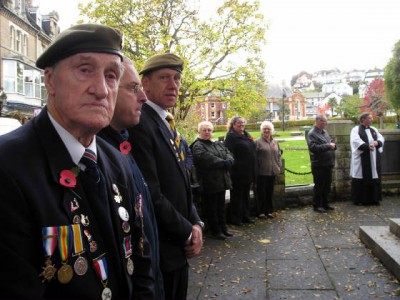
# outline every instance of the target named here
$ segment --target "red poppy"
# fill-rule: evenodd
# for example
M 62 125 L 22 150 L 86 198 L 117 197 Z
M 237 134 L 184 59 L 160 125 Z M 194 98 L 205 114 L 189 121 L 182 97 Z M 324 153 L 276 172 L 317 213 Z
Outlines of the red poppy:
M 122 154 L 126 155 L 130 153 L 131 149 L 131 144 L 127 141 L 125 141 L 121 143 L 119 148 Z
M 69 170 L 62 170 L 60 174 L 60 181 L 59 179 L 60 184 L 66 187 L 70 188 L 74 188 L 76 185 L 76 177 L 73 171 Z
M 251 140 L 253 140 L 255 139 L 251 136 L 249 136 L 250 141 Z

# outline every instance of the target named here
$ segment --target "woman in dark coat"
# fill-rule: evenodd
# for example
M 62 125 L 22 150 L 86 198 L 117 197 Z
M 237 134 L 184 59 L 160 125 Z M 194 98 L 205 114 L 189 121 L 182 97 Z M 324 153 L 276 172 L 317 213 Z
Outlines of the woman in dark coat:
M 233 236 L 227 229 L 225 218 L 225 191 L 231 188 L 231 181 L 229 171 L 234 161 L 233 157 L 227 148 L 220 142 L 211 140 L 213 128 L 212 122 L 204 121 L 198 124 L 198 128 L 199 136 L 191 146 L 196 170 L 202 193 L 202 197 L 209 227 L 212 235 L 215 239 L 225 240 L 227 236 Z
M 245 128 L 245 120 L 241 117 L 237 116 L 232 118 L 229 125 L 228 132 L 226 136 L 225 145 L 231 152 L 235 160 L 231 172 L 232 185 L 231 196 L 231 223 L 234 225 L 241 226 L 242 222 L 247 223 L 252 223 L 256 222 L 250 217 L 250 185 L 255 182 L 256 164 L 256 149 L 253 137 L 249 135 Z

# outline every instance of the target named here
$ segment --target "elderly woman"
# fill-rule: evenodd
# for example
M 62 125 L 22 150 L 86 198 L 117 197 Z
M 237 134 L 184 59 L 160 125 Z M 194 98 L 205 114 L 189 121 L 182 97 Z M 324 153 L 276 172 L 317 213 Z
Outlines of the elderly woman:
M 257 200 L 258 208 L 259 218 L 273 218 L 272 211 L 273 213 L 273 204 L 272 199 L 274 187 L 275 176 L 280 173 L 281 165 L 282 167 L 281 156 L 281 151 L 278 142 L 273 139 L 272 135 L 274 132 L 274 127 L 272 123 L 268 121 L 265 121 L 260 124 L 261 137 L 255 141 L 256 146 L 257 168 L 257 194 L 258 202 Z
M 213 126 L 211 122 L 203 121 L 198 124 L 199 137 L 195 140 L 191 146 L 193 155 L 194 163 L 202 193 L 202 197 L 204 204 L 205 212 L 209 228 L 213 237 L 220 240 L 224 240 L 232 234 L 227 230 L 225 218 L 225 191 L 231 188 L 231 181 L 229 172 L 234 161 L 233 157 L 227 148 L 220 142 L 214 142 L 210 139 L 212 138 Z
M 255 221 L 250 216 L 250 185 L 255 182 L 256 155 L 255 144 L 253 138 L 245 129 L 245 119 L 237 115 L 230 120 L 230 124 L 228 128 L 228 132 L 226 136 L 225 145 L 231 152 L 235 160 L 231 173 L 232 184 L 231 197 L 231 222 L 233 225 L 240 226 L 244 223 L 254 223 Z

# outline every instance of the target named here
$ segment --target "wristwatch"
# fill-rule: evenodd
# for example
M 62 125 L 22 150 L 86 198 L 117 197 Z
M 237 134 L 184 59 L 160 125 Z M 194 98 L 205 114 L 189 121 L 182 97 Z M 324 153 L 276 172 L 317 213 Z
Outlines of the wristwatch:
M 200 221 L 199 221 L 195 223 L 197 224 L 195 225 L 199 225 L 201 228 L 203 232 L 205 228 L 205 226 L 204 222 Z

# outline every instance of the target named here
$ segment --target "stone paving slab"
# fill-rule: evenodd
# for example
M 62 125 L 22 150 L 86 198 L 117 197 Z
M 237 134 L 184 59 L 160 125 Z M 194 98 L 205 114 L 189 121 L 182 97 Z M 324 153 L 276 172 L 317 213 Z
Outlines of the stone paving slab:
M 336 292 L 333 290 L 272 290 L 270 296 L 266 299 L 271 300 L 296 299 L 303 299 L 312 300 L 316 299 L 321 300 L 331 300 L 338 299 L 337 296 Z
M 316 252 L 314 244 L 311 238 L 308 235 L 307 237 L 295 238 L 287 238 L 276 240 L 271 239 L 271 243 L 268 246 L 266 252 L 266 260 L 283 259 L 306 259 L 310 260 L 316 258 Z
M 371 255 L 369 250 L 364 247 L 359 247 L 357 248 L 341 248 L 339 249 L 335 248 L 323 249 L 319 250 L 319 256 L 328 273 L 333 272 L 339 272 L 351 274 L 358 273 L 375 273 L 373 274 L 385 272 L 385 269 L 379 261 L 378 259 Z
M 346 272 L 330 272 L 330 277 L 341 300 L 354 300 L 377 299 L 400 299 L 400 295 L 396 295 L 395 291 L 399 286 L 390 275 L 386 272 L 375 274 L 377 273 L 363 273 L 349 274 Z
M 328 276 L 321 261 L 315 260 L 267 260 L 267 273 L 268 281 L 267 288 L 276 290 L 277 289 L 304 290 L 313 289 L 317 289 L 321 290 L 326 289 L 333 289 Z

